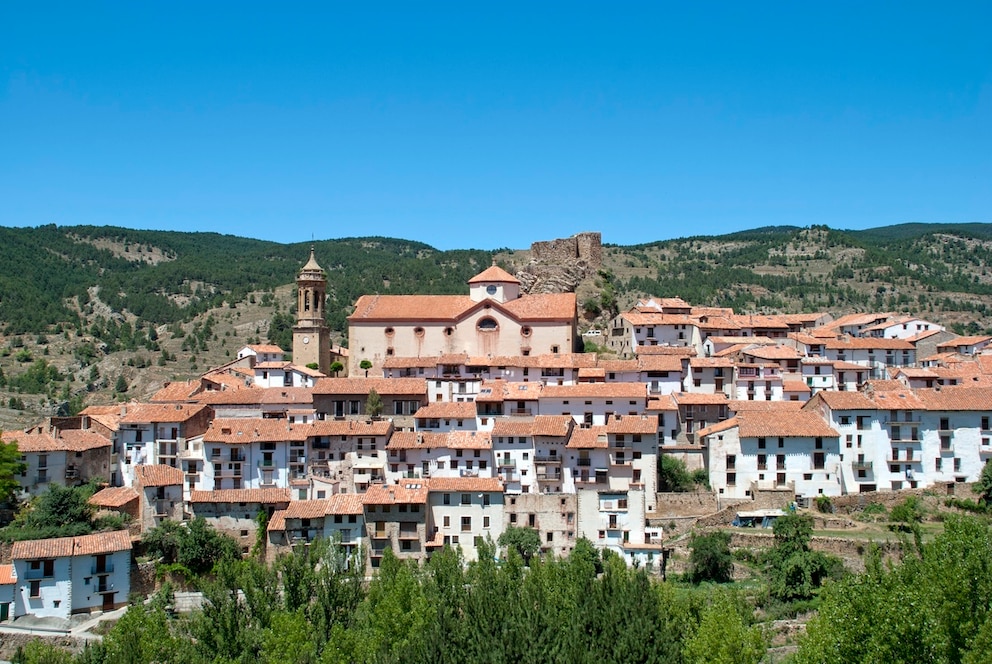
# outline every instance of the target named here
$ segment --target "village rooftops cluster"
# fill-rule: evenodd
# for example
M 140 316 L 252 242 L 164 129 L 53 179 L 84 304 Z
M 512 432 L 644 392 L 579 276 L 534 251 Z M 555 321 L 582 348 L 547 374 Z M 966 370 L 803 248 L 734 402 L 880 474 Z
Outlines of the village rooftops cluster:
M 36 494 L 52 484 L 77 484 L 95 477 L 109 478 L 110 486 L 93 496 L 94 507 L 130 515 L 140 529 L 200 515 L 248 549 L 255 543 L 260 511 L 269 516 L 264 534 L 269 557 L 319 537 L 333 537 L 375 569 L 387 548 L 402 558 L 423 560 L 441 545 L 460 546 L 470 561 L 486 539 L 496 540 L 510 525 L 535 528 L 546 552 L 565 556 L 581 536 L 622 556 L 629 564 L 655 565 L 661 552 L 661 529 L 656 527 L 660 460 L 665 454 L 706 472 L 713 492 L 725 500 L 748 502 L 761 490 L 786 491 L 798 499 L 974 481 L 992 452 L 992 337 L 958 337 L 937 324 L 904 314 L 739 315 L 728 309 L 693 306 L 677 298 L 648 298 L 615 318 L 599 339 L 618 357 L 579 352 L 574 297 L 521 294 L 519 281 L 495 265 L 470 280 L 468 296 L 365 296 L 349 320 L 349 350 L 326 349 L 342 361 L 340 375 L 298 367 L 272 345 L 246 345 L 235 360 L 194 380 L 167 384 L 147 402 L 89 407 L 77 418 L 55 418 L 22 434 L 4 432 L 4 440 L 17 440 L 27 469 L 20 481 L 25 494 Z M 25 601 L 14 611 L 54 612 L 58 609 L 116 605 L 127 598 L 117 590 L 72 603 L 39 555 L 40 578 L 11 575 Z M 308 290 L 294 343 L 320 343 L 320 267 L 314 262 L 299 283 Z

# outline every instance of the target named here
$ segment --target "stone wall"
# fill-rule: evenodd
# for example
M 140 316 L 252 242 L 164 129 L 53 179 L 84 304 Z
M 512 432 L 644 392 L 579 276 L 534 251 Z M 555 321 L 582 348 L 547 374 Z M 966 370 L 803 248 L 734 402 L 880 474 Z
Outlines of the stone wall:
M 531 256 L 530 263 L 519 270 L 515 276 L 521 281 L 522 290 L 527 293 L 574 292 L 583 279 L 596 274 L 602 265 L 601 233 L 596 232 L 586 232 L 567 238 L 532 243 L 530 252 Z
M 580 262 L 595 269 L 602 265 L 601 233 L 596 232 L 586 232 L 567 238 L 531 243 L 531 262 L 548 263 L 554 263 L 564 265 L 569 265 Z
M 682 493 L 656 493 L 655 510 L 648 517 L 652 519 L 667 519 L 672 518 L 695 517 L 714 513 L 719 509 L 716 498 L 713 492 L 686 492 Z

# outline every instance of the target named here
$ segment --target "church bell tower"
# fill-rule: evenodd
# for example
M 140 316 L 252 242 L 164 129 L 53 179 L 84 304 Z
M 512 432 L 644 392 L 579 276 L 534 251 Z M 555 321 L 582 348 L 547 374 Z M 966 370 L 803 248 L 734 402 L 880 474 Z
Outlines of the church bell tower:
M 293 364 L 300 366 L 316 363 L 319 371 L 329 376 L 330 368 L 330 330 L 324 319 L 324 308 L 326 296 L 326 278 L 324 270 L 316 261 L 313 247 L 311 247 L 309 259 L 302 268 L 297 278 L 298 295 L 296 324 L 293 329 Z

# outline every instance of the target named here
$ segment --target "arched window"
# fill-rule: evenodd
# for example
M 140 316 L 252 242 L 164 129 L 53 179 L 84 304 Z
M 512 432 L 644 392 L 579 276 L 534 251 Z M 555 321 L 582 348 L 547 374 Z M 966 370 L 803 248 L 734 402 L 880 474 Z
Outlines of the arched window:
M 498 322 L 494 318 L 490 317 L 487 317 L 480 319 L 477 325 L 477 328 L 482 331 L 492 331 L 498 329 Z

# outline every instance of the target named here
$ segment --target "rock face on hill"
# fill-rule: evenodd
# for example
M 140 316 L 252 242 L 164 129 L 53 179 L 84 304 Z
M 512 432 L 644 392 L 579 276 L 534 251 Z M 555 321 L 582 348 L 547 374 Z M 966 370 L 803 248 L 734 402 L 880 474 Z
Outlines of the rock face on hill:
M 530 262 L 518 270 L 515 275 L 521 282 L 522 289 L 528 293 L 575 292 L 582 280 L 595 275 L 602 266 L 602 257 L 601 234 L 597 232 L 584 232 L 568 238 L 532 243 L 530 251 Z

